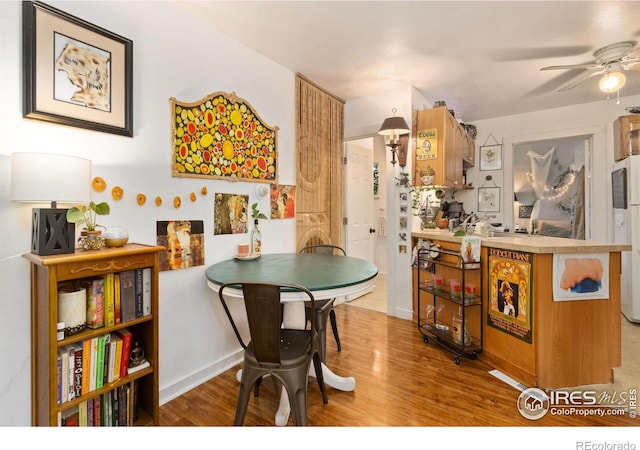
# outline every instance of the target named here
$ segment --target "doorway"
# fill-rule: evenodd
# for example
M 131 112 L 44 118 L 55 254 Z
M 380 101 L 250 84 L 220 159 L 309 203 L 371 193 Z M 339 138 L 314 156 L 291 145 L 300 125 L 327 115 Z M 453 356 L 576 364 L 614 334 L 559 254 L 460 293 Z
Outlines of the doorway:
M 387 190 L 385 160 L 385 142 L 382 136 L 377 135 L 345 141 L 345 154 L 346 158 L 344 199 L 346 224 L 344 228 L 345 246 L 348 255 L 365 259 L 375 264 L 380 270 L 373 293 L 367 293 L 358 299 L 354 305 L 376 310 L 387 311 L 386 298 L 386 260 L 387 256 L 386 215 Z M 356 299 L 354 298 L 347 298 L 348 303 Z

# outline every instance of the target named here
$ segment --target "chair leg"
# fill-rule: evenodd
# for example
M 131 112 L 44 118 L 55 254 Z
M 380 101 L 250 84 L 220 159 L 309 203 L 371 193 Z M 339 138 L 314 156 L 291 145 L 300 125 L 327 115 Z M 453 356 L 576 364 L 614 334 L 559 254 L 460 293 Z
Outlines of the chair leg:
M 337 323 L 334 309 L 331 309 L 329 313 L 329 317 L 331 322 L 332 329 L 335 341 L 336 341 L 338 351 L 341 351 L 341 344 L 340 339 L 338 333 Z
M 318 309 L 315 313 L 316 328 L 319 338 L 319 342 L 320 346 L 319 351 L 321 360 L 326 363 L 326 331 L 327 315 L 323 311 Z
M 254 385 L 254 397 L 256 397 L 256 399 L 259 395 L 259 390 L 263 377 L 259 377 L 256 381 Z
M 322 394 L 323 401 L 324 405 L 328 403 L 327 390 L 324 382 L 324 378 L 322 370 L 322 364 L 319 353 L 313 356 L 313 362 L 316 375 L 317 382 Z

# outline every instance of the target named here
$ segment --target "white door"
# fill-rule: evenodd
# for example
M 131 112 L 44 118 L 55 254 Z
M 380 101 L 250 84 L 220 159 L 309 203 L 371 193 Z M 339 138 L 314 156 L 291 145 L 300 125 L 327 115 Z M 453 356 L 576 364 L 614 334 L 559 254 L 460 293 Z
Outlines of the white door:
M 375 228 L 373 224 L 374 217 L 373 212 L 373 145 L 370 139 L 371 145 L 368 147 L 351 142 L 345 143 L 345 152 L 347 160 L 345 171 L 345 198 L 346 208 L 345 215 L 347 222 L 345 229 L 346 239 L 345 238 L 347 255 L 363 259 L 374 263 L 374 246 Z

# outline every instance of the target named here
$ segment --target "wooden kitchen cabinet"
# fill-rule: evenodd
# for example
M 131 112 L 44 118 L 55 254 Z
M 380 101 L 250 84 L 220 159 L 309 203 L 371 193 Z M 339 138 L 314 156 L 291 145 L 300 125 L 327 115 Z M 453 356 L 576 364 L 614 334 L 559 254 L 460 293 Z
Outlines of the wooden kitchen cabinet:
M 415 111 L 412 118 L 413 132 L 415 137 L 414 144 L 414 177 L 416 186 L 421 186 L 420 171 L 427 166 L 431 166 L 435 172 L 434 185 L 457 189 L 464 189 L 463 176 L 463 168 L 474 160 L 473 156 L 465 163 L 469 156 L 475 154 L 475 148 L 469 149 L 470 144 L 475 145 L 464 129 L 446 107 L 437 107 L 431 109 Z
M 619 117 L 614 123 L 614 160 L 618 161 L 626 158 L 632 154 L 640 154 L 640 146 L 637 142 L 640 132 L 636 130 L 640 130 L 640 114 L 633 114 Z M 632 150 L 632 138 L 637 139 L 633 151 Z
M 465 132 L 465 138 L 463 144 L 463 168 L 470 168 L 475 166 L 475 140 Z

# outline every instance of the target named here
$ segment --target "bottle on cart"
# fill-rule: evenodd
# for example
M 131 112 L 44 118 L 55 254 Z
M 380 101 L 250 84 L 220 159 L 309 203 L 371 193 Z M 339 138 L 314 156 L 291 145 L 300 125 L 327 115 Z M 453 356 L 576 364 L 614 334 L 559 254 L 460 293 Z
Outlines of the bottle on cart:
M 259 225 L 259 220 L 254 218 L 254 226 L 251 232 L 251 239 L 252 255 L 261 255 L 262 243 L 261 231 Z
M 462 317 L 462 307 L 459 307 L 458 314 L 452 318 L 452 333 L 453 339 L 456 344 L 462 345 L 464 343 L 466 345 L 470 344 L 471 338 L 469 331 L 467 330 Z

